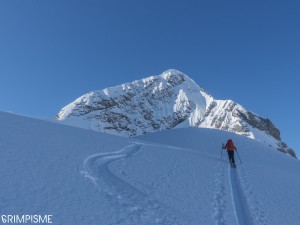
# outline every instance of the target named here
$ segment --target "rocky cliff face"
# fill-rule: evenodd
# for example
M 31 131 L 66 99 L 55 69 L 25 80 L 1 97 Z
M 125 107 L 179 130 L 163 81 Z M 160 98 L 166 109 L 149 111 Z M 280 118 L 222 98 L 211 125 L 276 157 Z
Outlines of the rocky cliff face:
M 132 136 L 145 134 L 157 131 L 183 127 L 202 127 L 219 129 L 237 133 L 263 142 L 270 146 L 290 155 L 295 157 L 294 151 L 281 141 L 280 132 L 269 119 L 263 118 L 245 109 L 240 105 L 230 100 L 216 100 L 186 75 L 176 70 L 169 70 L 158 76 L 153 76 L 140 80 L 114 87 L 88 93 L 79 98 L 65 107 L 56 115 L 56 119 L 62 121 L 67 124 L 109 133 L 121 135 Z

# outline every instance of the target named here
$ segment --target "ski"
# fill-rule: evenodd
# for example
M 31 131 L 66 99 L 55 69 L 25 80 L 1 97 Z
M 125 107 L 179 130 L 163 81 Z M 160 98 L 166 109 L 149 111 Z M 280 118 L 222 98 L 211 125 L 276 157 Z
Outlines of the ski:
M 231 162 L 230 163 L 230 167 L 232 168 L 236 168 L 236 164 Z

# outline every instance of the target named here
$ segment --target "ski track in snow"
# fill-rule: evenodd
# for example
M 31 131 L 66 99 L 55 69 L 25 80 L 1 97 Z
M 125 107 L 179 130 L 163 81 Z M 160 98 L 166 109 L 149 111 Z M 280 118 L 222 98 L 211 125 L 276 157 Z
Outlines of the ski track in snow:
M 240 181 L 237 173 L 237 169 L 229 168 L 229 173 L 232 196 L 234 206 L 235 210 L 234 210 L 239 225 L 253 225 L 253 223 L 249 208 L 246 199 L 244 192 L 240 183 Z
M 114 220 L 110 225 L 127 224 L 145 224 L 168 225 L 191 224 L 192 222 L 187 219 L 182 221 L 183 214 L 179 219 L 172 209 L 157 200 L 152 198 L 148 195 L 129 183 L 123 180 L 110 171 L 109 164 L 115 161 L 127 158 L 138 152 L 142 145 L 157 146 L 152 144 L 133 143 L 116 152 L 96 154 L 89 157 L 84 161 L 84 176 L 90 179 L 105 196 L 113 206 L 112 208 L 117 211 Z M 216 225 L 229 225 L 225 220 L 226 200 L 227 190 L 225 182 L 226 172 L 228 167 L 228 175 L 232 200 L 234 208 L 233 212 L 238 225 L 266 225 L 268 224 L 264 215 L 259 206 L 259 201 L 255 199 L 255 193 L 247 181 L 243 164 L 233 170 L 229 165 L 222 160 L 216 168 L 217 172 L 215 178 L 215 188 L 213 206 L 213 218 Z M 171 146 L 165 146 L 163 147 L 178 148 Z M 178 149 L 190 150 L 192 149 L 179 148 Z
M 240 184 L 239 184 L 244 193 L 248 207 L 253 223 L 251 224 L 265 225 L 269 224 L 265 216 L 265 213 L 262 211 L 260 206 L 261 204 L 257 198 L 255 197 L 255 193 L 249 182 L 247 180 L 245 172 L 245 168 L 244 166 L 240 166 L 235 175 L 239 180 Z
M 101 193 L 103 193 L 112 205 L 112 210 L 115 210 L 111 225 L 115 225 L 119 224 L 126 225 L 142 224 L 171 225 L 179 225 L 190 224 L 188 220 L 182 221 L 182 217 L 178 218 L 172 209 L 157 200 L 153 199 L 145 193 L 120 178 L 110 171 L 109 164 L 114 161 L 124 159 L 129 157 L 135 153 L 141 148 L 142 144 L 138 143 L 134 143 L 127 146 L 117 152 L 97 154 L 89 157 L 84 161 L 84 176 L 92 180 Z
M 235 169 L 231 168 L 228 164 L 221 161 L 217 167 L 217 171 L 215 179 L 215 191 L 213 205 L 213 217 L 216 225 L 231 225 L 225 220 L 226 200 L 226 191 L 225 178 L 227 169 L 228 167 L 228 174 L 230 187 L 229 188 L 234 208 L 233 213 L 235 214 L 236 220 L 238 225 L 268 225 L 264 212 L 260 208 L 260 202 L 256 198 L 253 189 L 247 180 L 244 165 L 240 165 Z
M 216 173 L 215 182 L 215 190 L 213 206 L 214 211 L 213 213 L 213 217 L 216 225 L 225 225 L 224 213 L 225 209 L 225 193 L 226 195 L 225 188 L 226 188 L 224 182 L 225 168 L 227 165 L 223 163 L 223 161 L 219 163 L 219 165 L 216 171 L 220 171 Z

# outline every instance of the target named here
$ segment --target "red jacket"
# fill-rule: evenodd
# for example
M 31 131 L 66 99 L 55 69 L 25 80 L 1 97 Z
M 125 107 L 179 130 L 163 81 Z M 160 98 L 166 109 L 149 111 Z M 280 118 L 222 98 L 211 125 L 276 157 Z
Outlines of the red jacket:
M 227 149 L 227 151 L 232 151 L 236 150 L 236 148 L 232 140 L 230 139 L 229 139 L 226 144 L 223 148 L 223 149 Z

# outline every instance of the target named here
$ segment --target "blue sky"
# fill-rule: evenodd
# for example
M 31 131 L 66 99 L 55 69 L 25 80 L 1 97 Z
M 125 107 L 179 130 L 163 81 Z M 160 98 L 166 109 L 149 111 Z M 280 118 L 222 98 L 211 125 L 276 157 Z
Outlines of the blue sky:
M 0 109 L 37 117 L 53 117 L 64 106 L 86 92 L 116 85 L 160 73 L 170 68 L 175 68 L 187 74 L 215 97 L 219 99 L 232 99 L 252 111 L 273 121 L 276 126 L 280 128 L 283 139 L 300 154 L 300 120 L 298 114 L 300 107 L 297 101 L 300 70 L 300 2 L 291 0 L 287 1 L 266 0 L 262 1 L 219 0 L 175 1 L 154 0 L 150 1 L 138 0 L 93 1 L 61 0 L 41 1 L 35 0 L 21 1 L 0 1 Z

